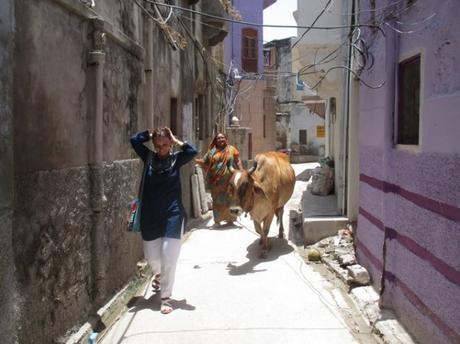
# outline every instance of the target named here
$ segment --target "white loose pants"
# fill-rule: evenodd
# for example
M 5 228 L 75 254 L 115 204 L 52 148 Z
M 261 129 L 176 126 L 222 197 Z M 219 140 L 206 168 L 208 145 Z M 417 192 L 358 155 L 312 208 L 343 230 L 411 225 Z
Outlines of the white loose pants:
M 162 237 L 151 241 L 143 241 L 144 255 L 151 268 L 152 268 L 153 274 L 161 273 L 161 298 L 167 298 L 171 297 L 174 282 L 177 263 L 180 252 L 182 240 L 173 238 Z M 184 223 L 182 223 L 181 238 L 184 228 Z

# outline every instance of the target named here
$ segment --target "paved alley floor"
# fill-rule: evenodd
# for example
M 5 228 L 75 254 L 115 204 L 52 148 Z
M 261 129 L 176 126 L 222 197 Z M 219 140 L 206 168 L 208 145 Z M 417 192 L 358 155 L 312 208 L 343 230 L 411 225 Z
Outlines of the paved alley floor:
M 259 259 L 260 249 L 257 236 L 249 217 L 243 217 L 237 226 L 212 229 L 212 220 L 201 228 L 194 229 L 183 244 L 177 270 L 173 299 L 174 312 L 163 316 L 159 311 L 159 297 L 149 288 L 105 335 L 99 343 L 114 344 L 169 343 L 173 344 L 190 343 L 248 344 L 263 343 L 359 343 L 340 315 L 340 304 L 331 292 L 331 283 L 312 269 L 286 240 L 277 238 L 277 228 L 274 220 L 271 228 L 272 248 L 266 259 Z M 298 185 L 290 205 L 295 207 L 302 185 Z M 284 216 L 285 230 L 287 237 L 289 209 Z

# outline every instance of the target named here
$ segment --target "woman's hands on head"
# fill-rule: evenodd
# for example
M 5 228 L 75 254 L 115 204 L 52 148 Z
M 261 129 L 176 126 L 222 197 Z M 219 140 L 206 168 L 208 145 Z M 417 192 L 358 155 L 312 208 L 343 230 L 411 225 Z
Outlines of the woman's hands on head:
M 163 128 L 167 135 L 170 140 L 171 140 L 172 144 L 179 146 L 181 146 L 185 143 L 180 140 L 174 135 L 169 127 L 165 127 Z

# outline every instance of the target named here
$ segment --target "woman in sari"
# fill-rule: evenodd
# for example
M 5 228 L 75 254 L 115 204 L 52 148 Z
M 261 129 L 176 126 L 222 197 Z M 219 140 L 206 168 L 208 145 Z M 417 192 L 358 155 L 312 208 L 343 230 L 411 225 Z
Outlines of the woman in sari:
M 239 157 L 239 152 L 237 148 L 228 144 L 226 135 L 222 133 L 218 133 L 214 138 L 209 147 L 203 159 L 196 159 L 196 162 L 200 164 L 204 169 L 207 179 L 207 184 L 211 192 L 213 203 L 213 214 L 215 225 L 220 225 L 220 222 L 225 221 L 230 225 L 236 220 L 236 216 L 230 213 L 229 209 L 230 203 L 227 194 L 227 189 L 229 180 L 232 174 L 227 166 L 230 164 L 237 169 L 242 169 Z

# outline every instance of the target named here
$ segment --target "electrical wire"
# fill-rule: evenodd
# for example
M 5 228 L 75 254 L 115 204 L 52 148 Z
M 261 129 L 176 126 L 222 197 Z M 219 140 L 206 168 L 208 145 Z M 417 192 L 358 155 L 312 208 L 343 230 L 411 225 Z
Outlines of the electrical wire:
M 373 12 L 377 12 L 381 10 L 385 10 L 407 0 L 399 0 L 391 4 L 383 6 L 379 8 L 374 9 L 360 10 L 361 11 L 351 13 L 335 12 L 329 10 L 328 13 L 335 15 L 346 16 L 358 15 L 362 13 Z
M 358 74 L 350 68 L 346 66 L 335 66 L 330 68 L 326 71 L 326 72 L 322 77 L 314 86 L 313 86 L 309 88 L 314 89 L 319 86 L 320 82 L 321 83 L 330 71 L 337 69 L 343 69 L 347 70 L 354 75 L 357 80 L 361 83 L 367 87 L 373 89 L 378 89 L 385 85 L 385 81 L 376 86 L 373 86 L 368 84 L 360 78 Z
M 287 28 L 302 29 L 327 30 L 343 29 L 345 28 L 356 27 L 356 25 L 350 26 L 351 25 L 335 26 L 318 27 L 310 26 L 283 25 L 264 24 L 248 22 L 235 20 L 218 16 L 213 15 L 198 11 L 174 5 L 161 3 L 151 0 L 143 0 L 148 3 L 155 4 L 161 6 L 170 7 L 179 10 L 192 13 L 211 18 L 224 21 L 240 24 L 257 27 Z M 376 26 L 372 25 L 362 24 L 361 26 L 369 27 L 373 28 Z
M 342 46 L 348 42 L 348 38 L 346 38 L 339 47 L 339 48 L 335 50 L 330 54 L 328 55 L 322 60 L 319 63 L 305 66 L 306 70 L 307 70 L 318 65 L 324 64 L 329 62 L 333 60 L 338 57 L 338 53 L 333 57 L 329 60 L 323 60 L 326 59 L 338 50 Z M 192 21 L 196 23 L 200 23 L 203 25 L 216 29 L 221 29 L 221 27 L 213 25 L 197 19 L 191 18 L 183 14 L 178 14 L 183 18 L 187 20 Z M 284 66 L 292 63 L 298 60 L 303 58 L 303 55 L 298 57 L 284 62 L 279 66 Z M 258 73 L 257 75 L 273 78 L 273 75 L 280 75 L 280 73 L 278 72 L 271 73 L 267 72 L 261 73 L 263 74 Z M 297 75 L 297 73 L 289 72 L 284 72 L 284 74 L 289 73 L 287 77 L 292 77 Z M 213 60 L 217 63 L 223 66 L 227 69 L 229 66 L 217 60 Z M 242 37 L 246 37 L 245 35 L 237 33 L 238 32 L 233 32 L 232 35 L 236 35 Z M 307 73 L 303 71 L 302 75 L 313 74 L 318 72 Z M 360 31 L 360 27 L 354 29 Z M 373 60 L 373 56 L 371 56 L 371 60 Z
M 420 21 L 411 23 L 406 23 L 399 21 L 395 21 L 395 23 L 402 25 L 414 26 L 428 21 L 434 18 L 437 14 L 436 11 L 429 16 Z
M 328 0 L 328 1 L 323 9 L 314 20 L 310 28 L 306 29 L 298 40 L 293 43 L 291 49 L 293 49 L 304 37 L 311 29 L 325 12 L 333 3 L 333 0 Z

